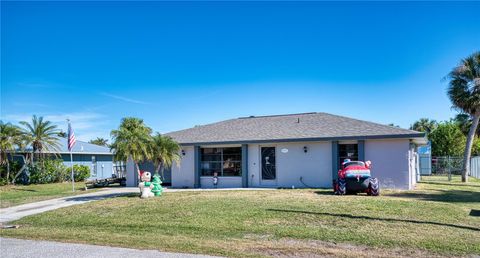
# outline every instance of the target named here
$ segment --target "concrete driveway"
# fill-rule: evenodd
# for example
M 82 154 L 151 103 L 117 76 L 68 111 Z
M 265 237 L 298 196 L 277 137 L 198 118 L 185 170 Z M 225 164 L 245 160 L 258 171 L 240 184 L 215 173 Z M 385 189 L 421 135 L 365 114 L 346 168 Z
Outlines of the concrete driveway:
M 171 257 L 182 257 L 191 258 L 196 257 L 201 258 L 214 257 L 210 256 L 178 253 L 161 252 L 156 250 L 140 250 L 125 248 L 79 244 L 62 243 L 58 242 L 26 240 L 7 238 L 0 238 L 0 251 L 2 258 L 23 258 L 38 257 L 61 258 L 65 257 L 74 258 L 81 258 L 85 257 L 96 258 L 108 258 L 113 257 L 117 258 L 138 257 L 147 258 L 154 257 L 158 258 Z
M 25 204 L 6 208 L 0 209 L 0 223 L 3 224 L 7 222 L 19 219 L 23 217 L 40 213 L 60 208 L 84 203 L 92 201 L 104 199 L 139 192 L 138 188 L 111 188 L 111 189 L 90 193 L 73 196 L 58 198 L 42 201 Z

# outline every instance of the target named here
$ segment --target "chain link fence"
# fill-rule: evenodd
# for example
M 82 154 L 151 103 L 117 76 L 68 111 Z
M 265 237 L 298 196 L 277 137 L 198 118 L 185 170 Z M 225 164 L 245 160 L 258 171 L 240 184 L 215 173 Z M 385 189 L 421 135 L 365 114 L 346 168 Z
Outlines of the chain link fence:
M 463 157 L 441 156 L 443 157 L 431 157 L 431 175 L 447 176 L 450 181 L 452 175 L 461 175 L 463 164 Z M 472 157 L 470 164 L 470 176 L 480 178 L 480 157 Z
M 456 157 L 445 156 L 441 157 L 432 157 L 431 164 L 432 174 L 441 175 L 446 175 L 450 174 L 455 175 L 461 175 L 461 173 L 463 165 L 463 158 L 461 157 Z

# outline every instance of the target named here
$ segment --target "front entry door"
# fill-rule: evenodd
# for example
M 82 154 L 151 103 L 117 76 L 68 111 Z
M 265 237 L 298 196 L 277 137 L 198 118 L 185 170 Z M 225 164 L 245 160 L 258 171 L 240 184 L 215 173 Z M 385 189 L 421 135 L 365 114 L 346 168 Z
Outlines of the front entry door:
M 261 152 L 262 166 L 261 171 L 262 181 L 272 181 L 276 180 L 276 159 L 275 152 L 276 148 L 274 147 L 261 147 Z

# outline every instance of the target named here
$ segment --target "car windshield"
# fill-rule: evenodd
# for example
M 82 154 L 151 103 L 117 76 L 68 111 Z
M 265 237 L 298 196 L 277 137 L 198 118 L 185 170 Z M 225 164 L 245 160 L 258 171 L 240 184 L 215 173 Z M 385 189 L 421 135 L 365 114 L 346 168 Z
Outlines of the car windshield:
M 360 166 L 365 167 L 365 163 L 361 161 L 351 161 L 344 164 L 345 169 L 346 168 L 350 166 Z

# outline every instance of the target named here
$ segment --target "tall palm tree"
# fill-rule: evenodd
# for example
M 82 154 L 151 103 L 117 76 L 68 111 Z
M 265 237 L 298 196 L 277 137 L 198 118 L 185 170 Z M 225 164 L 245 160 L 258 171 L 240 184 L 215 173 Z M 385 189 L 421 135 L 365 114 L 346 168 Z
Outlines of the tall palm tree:
M 157 175 L 160 170 L 163 178 L 163 172 L 165 167 L 171 167 L 174 162 L 179 163 L 180 159 L 180 155 L 179 153 L 181 149 L 180 145 L 174 140 L 168 136 L 163 136 L 158 132 L 153 138 L 153 148 L 152 146 L 153 153 L 153 158 L 156 169 L 155 172 Z
M 480 51 L 474 53 L 470 56 L 462 60 L 459 65 L 452 70 L 447 77 L 450 79 L 448 90 L 448 95 L 453 104 L 453 107 L 457 109 L 461 112 L 470 115 L 472 119 L 472 123 L 467 136 L 467 142 L 465 147 L 463 167 L 462 170 L 462 182 L 468 182 L 468 175 L 470 171 L 470 163 L 471 151 L 480 116 Z
M 12 154 L 19 148 L 23 147 L 23 140 L 24 140 L 22 132 L 20 128 L 10 123 L 5 123 L 0 119 L 0 165 L 7 165 L 7 171 L 6 180 L 8 185 L 10 182 L 10 168 L 9 153 Z
M 116 161 L 127 161 L 130 157 L 135 164 L 137 171 L 139 171 L 139 162 L 145 161 L 151 159 L 152 155 L 152 139 L 151 135 L 152 129 L 145 125 L 142 119 L 131 117 L 127 117 L 122 119 L 119 129 L 110 131 L 113 142 L 110 147 L 114 152 Z
M 410 128 L 412 130 L 423 132 L 425 132 L 428 134 L 436 128 L 438 124 L 437 123 L 435 120 L 431 120 L 427 118 L 421 118 L 413 124 Z
M 104 138 L 98 137 L 97 138 L 89 141 L 89 143 L 98 145 L 103 146 L 108 146 L 108 140 Z
M 457 123 L 460 128 L 466 137 L 472 124 L 472 119 L 470 115 L 461 113 L 459 114 L 457 114 L 453 119 L 454 122 Z M 477 137 L 480 136 L 480 127 L 477 127 L 476 134 Z
M 56 125 L 49 121 L 43 119 L 43 117 L 38 117 L 35 115 L 33 115 L 31 123 L 25 121 L 21 121 L 20 124 L 24 126 L 24 133 L 26 136 L 27 144 L 31 145 L 33 154 L 38 156 L 37 158 L 43 157 L 45 152 L 51 153 L 56 155 L 59 151 L 60 147 L 60 140 L 58 135 L 60 131 L 58 130 Z

